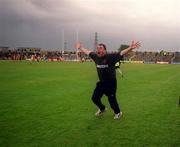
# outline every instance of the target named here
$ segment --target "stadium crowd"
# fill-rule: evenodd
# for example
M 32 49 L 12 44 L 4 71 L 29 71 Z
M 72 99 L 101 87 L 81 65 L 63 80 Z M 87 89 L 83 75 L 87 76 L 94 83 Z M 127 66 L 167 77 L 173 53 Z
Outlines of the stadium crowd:
M 10 50 L 0 50 L 0 60 L 23 60 L 48 61 L 75 61 L 79 60 L 84 61 L 90 61 L 90 58 L 87 56 L 79 52 L 78 53 L 74 51 L 66 51 L 62 53 L 61 51 L 53 51 L 47 50 L 49 51 L 44 50 L 32 51 L 26 51 L 12 50 L 8 49 Z M 163 51 L 157 52 L 149 52 L 145 51 L 143 52 L 139 51 L 131 52 L 124 56 L 124 60 L 129 62 L 133 62 L 152 63 L 157 63 L 161 62 L 168 63 L 180 63 L 180 52 L 168 52 L 161 50 Z

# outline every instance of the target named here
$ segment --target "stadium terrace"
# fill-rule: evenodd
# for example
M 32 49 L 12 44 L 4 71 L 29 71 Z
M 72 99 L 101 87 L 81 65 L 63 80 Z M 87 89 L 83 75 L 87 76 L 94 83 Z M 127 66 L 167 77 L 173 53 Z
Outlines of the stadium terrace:
M 0 60 L 30 60 L 32 57 L 33 55 L 33 60 L 36 61 L 48 61 L 52 62 L 57 61 L 83 61 L 81 62 L 87 61 L 91 61 L 91 59 L 87 56 L 81 53 L 82 52 L 70 51 L 63 51 L 65 52 L 60 51 L 48 50 L 44 50 L 40 48 L 21 47 L 13 49 L 11 49 L 8 47 L 2 47 L 4 46 L 0 47 Z M 135 63 L 146 63 L 169 64 L 180 64 L 180 52 L 169 52 L 161 50 L 160 52 L 144 51 L 133 51 L 124 56 L 124 62 Z

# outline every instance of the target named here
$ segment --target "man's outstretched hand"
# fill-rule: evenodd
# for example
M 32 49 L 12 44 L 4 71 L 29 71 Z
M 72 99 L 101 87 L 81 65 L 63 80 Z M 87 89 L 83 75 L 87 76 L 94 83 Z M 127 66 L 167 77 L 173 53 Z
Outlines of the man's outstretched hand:
M 82 43 L 78 42 L 75 44 L 75 48 L 78 49 L 80 50 L 78 51 L 85 53 L 83 54 L 89 55 L 91 51 L 92 50 L 87 49 L 83 47 Z
M 78 41 L 75 45 L 75 48 L 78 49 L 82 48 L 82 44 L 79 42 Z
M 132 41 L 131 45 L 126 49 L 125 49 L 120 52 L 120 56 L 121 54 L 122 56 L 126 54 L 134 49 L 139 48 L 141 46 L 139 42 Z
M 130 46 L 131 49 L 139 48 L 141 46 L 139 42 L 136 42 L 133 40 Z

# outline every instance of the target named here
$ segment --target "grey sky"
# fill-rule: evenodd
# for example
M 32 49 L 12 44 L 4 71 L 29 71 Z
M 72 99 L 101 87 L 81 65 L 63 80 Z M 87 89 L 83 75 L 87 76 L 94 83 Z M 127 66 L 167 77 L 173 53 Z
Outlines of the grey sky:
M 99 35 L 99 41 L 105 43 L 109 49 L 116 49 L 123 43 L 129 44 L 133 39 L 141 41 L 142 46 L 140 50 L 160 50 L 162 49 L 167 50 L 180 51 L 180 4 L 179 0 L 0 0 L 0 46 L 4 46 L 17 47 L 21 46 L 38 47 L 52 49 L 57 49 L 62 47 L 62 30 L 64 30 L 65 38 L 67 42 L 67 48 L 72 50 L 74 42 L 76 41 L 76 31 L 79 30 L 79 39 L 87 48 L 93 48 L 94 38 L 94 33 L 97 31 Z

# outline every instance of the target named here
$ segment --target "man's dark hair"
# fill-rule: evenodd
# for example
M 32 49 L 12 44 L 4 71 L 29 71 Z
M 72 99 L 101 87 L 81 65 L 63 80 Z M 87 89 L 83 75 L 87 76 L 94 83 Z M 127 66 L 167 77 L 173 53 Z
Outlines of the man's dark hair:
M 106 51 L 106 45 L 102 43 L 101 43 L 97 45 L 102 46 L 103 46 Z

